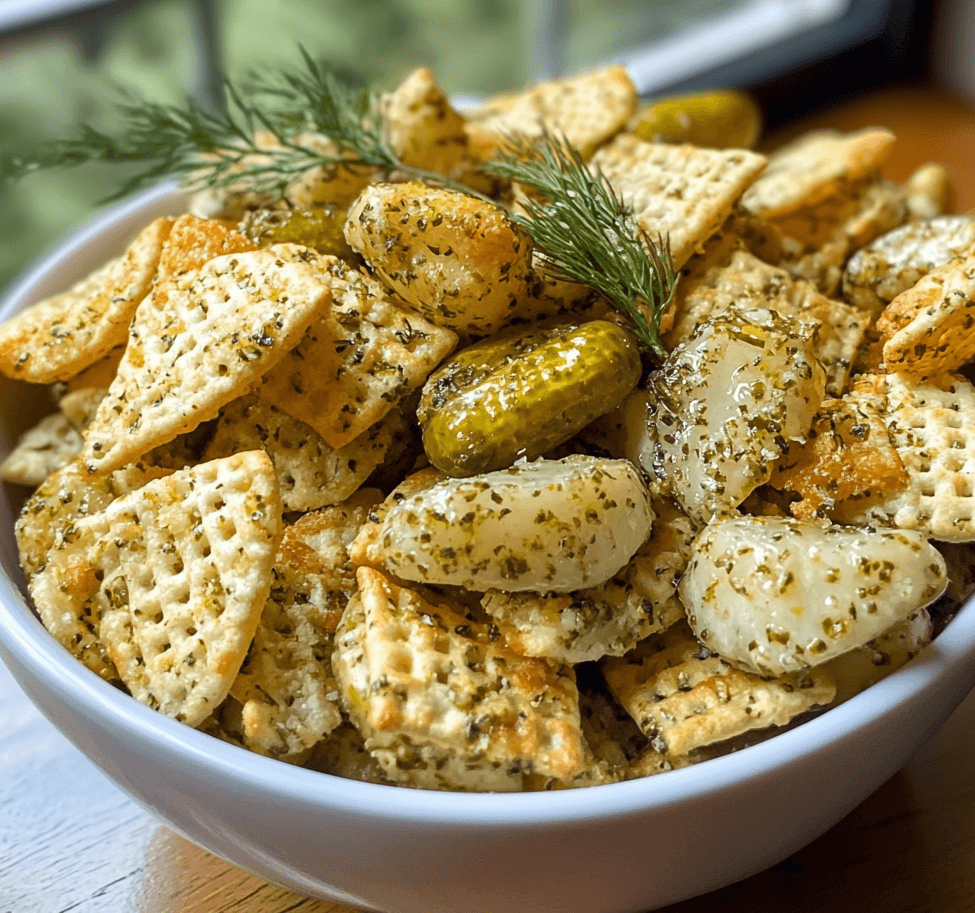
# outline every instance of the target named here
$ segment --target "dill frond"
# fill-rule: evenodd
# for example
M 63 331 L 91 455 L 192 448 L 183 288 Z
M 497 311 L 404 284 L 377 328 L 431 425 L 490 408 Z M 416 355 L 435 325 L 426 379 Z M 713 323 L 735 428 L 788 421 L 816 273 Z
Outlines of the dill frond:
M 522 204 L 525 214 L 514 217 L 530 234 L 538 250 L 558 276 L 592 286 L 631 319 L 639 342 L 661 359 L 667 354 L 660 340 L 660 320 L 675 297 L 677 275 L 667 239 L 660 236 L 653 238 L 635 224 L 631 211 L 603 174 L 588 169 L 580 153 L 563 140 L 545 132 L 538 140 L 510 137 L 504 152 L 484 168 L 496 176 L 527 186 L 540 196 L 529 195 Z

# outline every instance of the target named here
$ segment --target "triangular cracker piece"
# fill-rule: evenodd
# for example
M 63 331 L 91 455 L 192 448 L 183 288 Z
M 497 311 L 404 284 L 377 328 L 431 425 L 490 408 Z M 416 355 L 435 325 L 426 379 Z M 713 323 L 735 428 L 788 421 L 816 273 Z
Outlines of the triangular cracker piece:
M 176 219 L 161 252 L 158 270 L 157 283 L 177 278 L 185 273 L 198 269 L 211 259 L 227 254 L 240 253 L 257 249 L 258 245 L 235 230 L 232 223 L 211 219 L 203 219 L 191 214 L 186 214 Z
M 488 626 L 472 621 L 447 606 L 430 604 L 414 591 L 399 587 L 371 568 L 358 569 L 359 593 L 350 600 L 337 633 L 333 665 L 348 713 L 366 739 L 366 745 L 392 780 L 420 787 L 465 790 L 511 790 L 521 788 L 524 773 L 570 780 L 584 769 L 577 688 L 570 668 L 542 660 L 523 657 L 505 645 Z
M 361 492 L 346 503 L 305 515 L 285 530 L 274 567 L 270 593 L 248 655 L 230 692 L 242 705 L 242 739 L 246 748 L 286 761 L 302 762 L 310 750 L 341 722 L 338 687 L 331 668 L 333 636 L 349 598 L 357 585 L 347 550 L 371 506 L 380 498 L 379 491 Z
M 631 135 L 621 135 L 594 154 L 591 166 L 601 171 L 633 211 L 633 216 L 638 226 L 654 238 L 659 234 L 668 238 L 676 269 L 680 269 L 722 225 L 731 213 L 736 201 L 765 168 L 766 160 L 763 156 L 744 150 L 711 150 L 691 146 L 648 143 Z
M 126 340 L 129 324 L 138 305 L 150 291 L 163 244 L 173 223 L 171 219 L 159 218 L 146 227 L 122 256 L 109 262 L 67 291 L 37 303 L 0 325 L 0 372 L 14 378 L 36 383 L 48 383 L 58 380 L 66 380 L 96 362 Z
M 265 453 L 253 452 L 199 465 L 151 482 L 109 504 L 103 511 L 77 522 L 71 547 L 55 553 L 41 576 L 57 575 L 70 558 L 70 575 L 60 575 L 87 597 L 98 638 L 130 692 L 141 702 L 194 727 L 208 717 L 225 698 L 245 656 L 269 591 L 273 563 L 281 535 L 281 514 L 273 468 Z
M 450 330 L 440 329 L 421 317 L 397 305 L 375 280 L 335 257 L 321 257 L 319 279 L 331 290 L 332 306 L 323 313 L 294 350 L 286 355 L 266 376 L 258 394 L 284 412 L 311 426 L 333 449 L 346 446 L 382 418 L 409 393 L 418 388 L 437 365 L 456 345 L 457 335 Z
M 668 756 L 682 756 L 702 747 L 720 742 L 751 730 L 784 725 L 794 717 L 814 707 L 828 704 L 835 696 L 835 686 L 827 671 L 817 668 L 769 679 L 731 667 L 726 661 L 702 647 L 685 624 L 677 624 L 658 637 L 649 639 L 625 657 L 606 659 L 600 663 L 609 688 L 635 720 L 656 751 Z
M 42 622 L 55 639 L 97 674 L 108 680 L 118 680 L 118 675 L 97 634 L 98 612 L 92 600 L 94 580 L 88 561 L 88 549 L 93 541 L 90 534 L 81 541 L 77 524 L 105 509 L 112 501 L 141 487 L 151 480 L 165 475 L 167 471 L 145 468 L 134 464 L 105 477 L 91 477 L 77 459 L 50 476 L 27 501 L 15 528 L 21 566 L 27 579 L 29 591 Z
M 202 267 L 161 285 L 137 310 L 130 332 L 130 340 L 116 377 L 87 434 L 83 459 L 91 472 L 108 472 L 216 416 L 222 406 L 243 393 L 295 346 L 307 328 L 331 301 L 330 287 L 320 274 L 317 253 L 296 245 L 280 245 L 266 249 L 222 256 L 209 261 Z
M 743 196 L 742 205 L 751 212 L 774 216 L 790 213 L 804 206 L 813 205 L 842 191 L 845 185 L 865 177 L 878 168 L 887 157 L 895 141 L 895 135 L 887 128 L 873 127 L 846 134 L 833 130 L 810 131 L 770 155 L 768 169 Z
M 887 371 L 901 373 L 921 382 L 938 379 L 968 363 L 975 354 L 975 256 L 955 261 L 928 274 L 913 287 L 899 294 L 878 318 L 877 327 L 883 349 L 883 359 Z
M 489 159 L 506 144 L 513 134 L 531 138 L 540 136 L 543 131 L 562 136 L 586 158 L 595 148 L 621 130 L 635 109 L 638 101 L 637 92 L 625 68 L 619 64 L 560 79 L 543 82 L 518 93 L 496 95 L 465 113 L 472 151 L 478 158 Z
M 397 441 L 407 433 L 405 420 L 399 412 L 391 412 L 344 447 L 336 449 L 329 446 L 314 429 L 252 394 L 233 401 L 223 409 L 214 434 L 203 454 L 203 459 L 208 460 L 247 450 L 264 449 L 271 458 L 278 476 L 284 511 L 309 511 L 339 503 L 352 495 L 387 457 Z

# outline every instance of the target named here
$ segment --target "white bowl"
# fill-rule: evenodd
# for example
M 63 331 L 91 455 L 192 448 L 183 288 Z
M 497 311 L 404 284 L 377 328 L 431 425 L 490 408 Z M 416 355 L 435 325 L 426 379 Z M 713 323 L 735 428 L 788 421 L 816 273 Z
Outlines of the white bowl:
M 966 607 L 922 655 L 892 676 L 844 704 L 792 730 L 728 756 L 647 779 L 572 791 L 510 795 L 437 793 L 348 781 L 280 763 L 225 744 L 158 714 L 100 680 L 50 638 L 25 603 L 12 532 L 14 504 L 1 501 L 0 655 L 40 710 L 131 797 L 189 840 L 237 865 L 294 891 L 366 909 L 408 913 L 505 911 L 509 913 L 612 913 L 650 909 L 715 889 L 773 865 L 826 831 L 885 781 L 940 727 L 975 683 L 975 610 Z M 183 207 L 179 196 L 165 187 L 109 210 L 70 237 L 17 283 L 0 309 L 0 320 L 36 299 L 60 290 L 118 251 L 151 217 Z M 0 384 L 0 411 L 9 434 L 20 430 L 37 411 L 19 385 Z

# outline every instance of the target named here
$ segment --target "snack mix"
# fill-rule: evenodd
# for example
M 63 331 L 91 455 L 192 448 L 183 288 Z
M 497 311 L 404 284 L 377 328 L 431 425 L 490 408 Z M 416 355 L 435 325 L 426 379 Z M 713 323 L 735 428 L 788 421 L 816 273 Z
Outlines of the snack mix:
M 192 194 L 187 212 L 151 221 L 122 254 L 64 292 L 30 307 L 0 326 L 0 372 L 52 392 L 56 410 L 23 435 L 0 469 L 4 481 L 30 489 L 15 530 L 30 600 L 51 635 L 93 672 L 161 713 L 261 755 L 363 781 L 445 790 L 542 790 L 606 784 L 685 767 L 773 735 L 871 686 L 916 656 L 973 590 L 967 544 L 975 539 L 975 389 L 966 372 L 975 352 L 975 216 L 950 214 L 945 169 L 927 164 L 901 186 L 879 176 L 895 138 L 886 128 L 810 133 L 766 155 L 755 152 L 757 116 L 740 94 L 643 104 L 623 70 L 614 66 L 500 96 L 461 114 L 423 68 L 382 99 L 384 128 L 402 161 L 474 185 L 497 202 L 352 164 L 310 169 L 276 195 L 231 187 Z M 659 329 L 668 355 L 654 363 L 639 350 L 628 321 L 593 288 L 560 275 L 515 218 L 529 191 L 479 170 L 513 136 L 562 136 L 630 207 L 633 225 L 668 242 L 679 283 Z M 735 129 L 721 133 L 722 106 L 737 106 Z M 695 113 L 681 135 L 680 105 Z

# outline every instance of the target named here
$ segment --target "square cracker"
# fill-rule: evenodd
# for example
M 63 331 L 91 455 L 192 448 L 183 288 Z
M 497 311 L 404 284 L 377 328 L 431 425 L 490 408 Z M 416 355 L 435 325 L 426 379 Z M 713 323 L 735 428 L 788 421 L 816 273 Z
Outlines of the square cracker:
M 793 717 L 814 707 L 828 704 L 834 698 L 835 686 L 829 674 L 818 668 L 769 680 L 734 668 L 699 644 L 686 624 L 677 624 L 658 637 L 651 638 L 626 657 L 606 659 L 600 664 L 611 692 L 630 713 L 657 752 L 666 756 L 684 756 L 699 748 L 721 742 L 748 731 L 788 723 Z
M 5 322 L 0 328 L 0 372 L 17 379 L 37 383 L 66 380 L 99 360 L 126 340 L 130 321 L 137 307 L 151 289 L 164 242 L 173 224 L 173 219 L 159 218 L 144 229 L 121 257 L 112 260 L 66 291 L 37 303 Z
M 348 444 L 338 449 L 330 447 L 314 429 L 252 393 L 231 402 L 223 409 L 214 434 L 203 453 L 203 459 L 207 460 L 253 449 L 264 449 L 272 459 L 280 486 L 282 502 L 285 511 L 309 511 L 339 503 L 352 495 L 395 448 L 398 439 L 406 433 L 406 423 L 398 411 L 391 412 Z
M 128 345 L 113 383 L 87 431 L 83 459 L 91 472 L 108 472 L 214 417 L 223 405 L 242 394 L 297 344 L 304 331 L 331 302 L 331 290 L 320 274 L 317 253 L 296 245 L 276 245 L 267 249 L 220 256 L 159 286 L 138 309 L 132 323 Z
M 749 211 L 770 216 L 784 215 L 842 192 L 845 185 L 866 177 L 880 166 L 891 150 L 896 137 L 890 130 L 880 127 L 870 127 L 848 134 L 833 130 L 810 131 L 770 154 L 768 170 L 743 194 L 742 205 Z
M 488 159 L 505 146 L 512 134 L 534 139 L 544 131 L 562 136 L 585 157 L 623 128 L 636 107 L 639 96 L 624 66 L 614 65 L 560 79 L 542 82 L 521 92 L 495 96 L 466 112 L 467 130 L 473 155 L 483 160 Z
M 465 790 L 511 790 L 523 787 L 523 775 L 534 774 L 564 780 L 581 773 L 585 764 L 576 684 L 571 668 L 514 653 L 487 625 L 474 622 L 445 605 L 433 606 L 413 591 L 396 585 L 376 571 L 361 567 L 357 573 L 359 592 L 350 602 L 337 633 L 333 665 L 348 713 L 390 779 L 420 787 Z
M 906 486 L 881 492 L 874 498 L 842 505 L 832 514 L 837 522 L 859 525 L 875 524 L 918 530 L 934 539 L 950 542 L 975 542 L 975 387 L 967 380 L 957 375 L 946 375 L 936 384 L 918 382 L 899 374 L 863 376 L 847 398 L 856 401 L 862 397 L 877 403 L 889 431 L 891 444 L 902 462 L 907 478 Z
M 637 225 L 652 237 L 668 236 L 675 265 L 679 270 L 725 222 L 739 197 L 765 169 L 766 159 L 761 155 L 744 150 L 711 150 L 688 145 L 653 144 L 624 133 L 597 151 L 591 162 L 592 167 L 601 171 L 632 210 Z
M 395 302 L 377 281 L 336 257 L 322 256 L 318 277 L 331 292 L 331 307 L 324 310 L 294 350 L 288 353 L 266 376 L 257 393 L 282 411 L 308 424 L 333 448 L 344 447 L 381 419 L 409 393 L 416 389 L 458 342 L 454 331 L 439 328 Z
M 273 570 L 270 592 L 248 654 L 230 692 L 242 704 L 241 735 L 244 746 L 264 755 L 291 762 L 302 762 L 313 748 L 341 723 L 338 688 L 331 666 L 334 632 L 356 583 L 346 549 L 379 496 L 378 491 L 363 492 L 343 504 L 306 514 L 285 529 Z
M 92 598 L 97 606 L 98 634 L 125 685 L 136 699 L 192 727 L 204 721 L 227 696 L 251 642 L 270 589 L 271 571 L 281 536 L 281 514 L 273 468 L 265 453 L 257 451 L 201 464 L 148 483 L 145 487 L 115 500 L 103 512 L 78 522 L 80 538 L 91 542 L 86 558 L 96 584 Z

